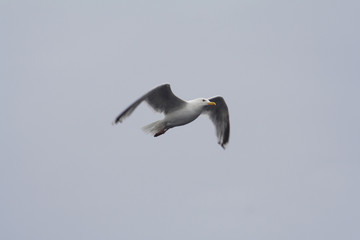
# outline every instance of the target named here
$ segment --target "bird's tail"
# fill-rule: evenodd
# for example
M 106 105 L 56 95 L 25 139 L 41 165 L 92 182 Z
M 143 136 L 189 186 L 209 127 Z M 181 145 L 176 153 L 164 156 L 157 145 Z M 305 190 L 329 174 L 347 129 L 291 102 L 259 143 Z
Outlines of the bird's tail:
M 162 120 L 158 120 L 143 127 L 142 130 L 147 133 L 155 134 L 165 129 L 166 125 L 165 124 Z

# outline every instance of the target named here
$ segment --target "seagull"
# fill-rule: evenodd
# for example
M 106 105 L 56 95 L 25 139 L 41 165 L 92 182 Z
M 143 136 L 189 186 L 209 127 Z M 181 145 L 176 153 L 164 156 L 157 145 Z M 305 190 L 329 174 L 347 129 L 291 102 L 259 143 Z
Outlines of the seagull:
M 163 84 L 149 91 L 137 100 L 116 117 L 114 124 L 121 123 L 126 118 L 144 101 L 146 102 L 156 111 L 164 114 L 164 118 L 143 127 L 143 131 L 153 134 L 157 137 L 163 134 L 171 128 L 181 126 L 192 122 L 202 114 L 207 114 L 210 118 L 215 126 L 218 143 L 224 149 L 229 140 L 230 130 L 230 125 L 228 108 L 223 97 L 217 96 L 208 99 L 204 98 L 199 98 L 187 101 L 181 99 L 174 95 L 169 84 Z

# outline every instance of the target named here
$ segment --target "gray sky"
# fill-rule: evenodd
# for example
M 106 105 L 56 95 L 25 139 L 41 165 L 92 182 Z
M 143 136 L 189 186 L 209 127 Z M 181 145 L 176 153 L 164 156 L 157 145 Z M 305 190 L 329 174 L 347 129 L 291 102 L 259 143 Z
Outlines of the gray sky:
M 86 1 L 2 1 L 0 5 L 1 50 L 0 61 L 0 104 L 2 115 L 0 129 L 0 239 L 56 239 L 190 239 L 300 239 L 360 239 L 359 225 L 360 219 L 359 167 L 360 151 L 359 73 L 360 51 L 359 15 L 360 3 L 356 1 Z M 225 152 L 217 143 L 212 123 L 204 115 L 189 125 L 171 130 L 159 138 L 144 134 L 140 127 L 162 117 L 142 104 L 122 125 L 114 127 L 111 123 L 117 115 L 143 93 L 165 82 L 170 83 L 175 94 L 184 99 L 222 95 L 230 108 L 231 128 L 230 144 Z

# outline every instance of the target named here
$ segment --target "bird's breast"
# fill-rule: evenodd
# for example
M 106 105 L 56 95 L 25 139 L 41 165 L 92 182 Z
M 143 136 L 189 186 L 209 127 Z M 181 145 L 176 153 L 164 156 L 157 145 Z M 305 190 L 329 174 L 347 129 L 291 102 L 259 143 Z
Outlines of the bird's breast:
M 192 109 L 181 109 L 176 111 L 175 111 L 166 115 L 165 117 L 165 121 L 166 121 L 168 126 L 171 127 L 179 126 L 184 125 L 191 122 L 197 118 L 200 114 L 202 112 L 196 111 L 195 111 Z

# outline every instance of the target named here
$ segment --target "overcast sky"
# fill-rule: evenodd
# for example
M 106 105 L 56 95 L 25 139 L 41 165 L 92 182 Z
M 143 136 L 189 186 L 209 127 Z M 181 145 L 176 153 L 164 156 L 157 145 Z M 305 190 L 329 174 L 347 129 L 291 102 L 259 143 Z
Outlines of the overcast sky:
M 134 240 L 149 239 L 166 240 L 233 239 L 320 240 L 360 240 L 359 173 L 360 161 L 360 93 L 360 30 L 360 2 L 339 0 L 285 1 L 246 0 L 242 1 L 129 1 L 20 1 L 0 0 L 0 105 L 1 109 L 0 132 L 0 238 L 8 240 L 119 239 Z M 144 134 L 140 127 L 163 117 L 142 104 L 123 124 L 115 126 L 110 124 L 118 114 L 145 92 L 163 83 L 170 83 L 175 94 L 184 99 L 222 95 L 227 102 L 230 112 L 231 128 L 230 143 L 225 151 L 218 145 L 213 125 L 205 115 L 191 124 L 170 130 L 159 138 Z

